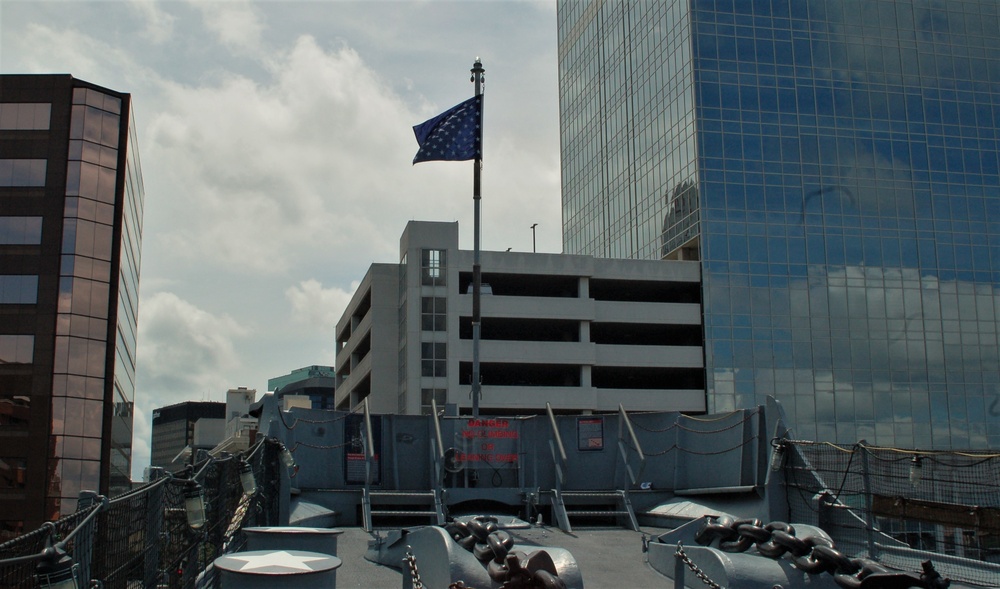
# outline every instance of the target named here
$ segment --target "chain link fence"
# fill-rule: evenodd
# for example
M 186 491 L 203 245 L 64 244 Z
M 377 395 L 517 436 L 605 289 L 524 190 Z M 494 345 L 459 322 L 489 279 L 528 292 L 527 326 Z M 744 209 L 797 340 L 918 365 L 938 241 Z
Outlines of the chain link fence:
M 903 570 L 918 570 L 920 560 L 932 559 L 937 567 L 950 578 L 993 587 L 1000 576 L 1000 454 L 906 450 L 868 446 L 863 442 L 847 447 L 818 442 L 782 440 L 785 456 L 784 472 L 791 521 L 814 522 L 829 533 L 841 550 Z
M 92 494 L 82 494 L 79 511 L 0 545 L 0 589 L 28 589 L 39 587 L 35 573 L 55 547 L 63 548 L 75 564 L 80 586 L 104 589 L 162 588 L 179 589 L 210 588 L 219 585 L 211 562 L 220 555 L 241 549 L 245 544 L 244 527 L 279 525 L 281 468 L 280 454 L 284 447 L 277 441 L 265 439 L 243 454 L 203 460 L 179 475 L 166 475 L 130 492 L 109 500 Z M 204 501 L 204 523 L 196 528 L 190 526 L 185 506 L 186 492 L 194 488 L 193 483 L 197 483 Z M 246 494 L 240 480 L 240 468 L 244 461 L 251 467 L 256 485 L 255 493 Z

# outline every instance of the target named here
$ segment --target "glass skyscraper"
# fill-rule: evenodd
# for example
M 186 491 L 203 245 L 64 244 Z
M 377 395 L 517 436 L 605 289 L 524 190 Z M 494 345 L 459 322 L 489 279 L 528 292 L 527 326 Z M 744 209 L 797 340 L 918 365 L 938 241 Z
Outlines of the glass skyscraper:
M 612 257 L 699 259 L 702 267 L 708 408 L 716 412 L 761 403 L 767 394 L 780 399 L 800 438 L 921 448 L 1000 448 L 1000 295 L 1000 22 L 996 0 L 705 0 L 590 2 L 558 2 L 564 248 L 567 253 Z
M 130 490 L 139 265 L 144 193 L 129 96 L 64 75 L 4 75 L 0 77 L 0 541 L 76 510 L 78 493 L 87 489 L 111 496 Z

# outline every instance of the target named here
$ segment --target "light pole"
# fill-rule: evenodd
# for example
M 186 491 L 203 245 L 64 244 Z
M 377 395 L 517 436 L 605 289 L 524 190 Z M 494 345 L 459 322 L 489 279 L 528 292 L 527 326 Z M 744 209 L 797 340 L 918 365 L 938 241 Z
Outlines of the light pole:
M 531 225 L 532 234 L 533 252 L 533 253 L 537 253 L 536 246 L 536 240 L 535 238 L 536 234 L 535 230 L 538 224 L 539 223 L 535 223 Z

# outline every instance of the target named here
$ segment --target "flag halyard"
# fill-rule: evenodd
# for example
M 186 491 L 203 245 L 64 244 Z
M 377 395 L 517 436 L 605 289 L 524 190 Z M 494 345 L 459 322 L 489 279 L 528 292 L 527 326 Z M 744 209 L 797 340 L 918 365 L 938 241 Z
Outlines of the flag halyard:
M 412 164 L 435 160 L 444 161 L 461 161 L 482 158 L 482 112 L 483 96 L 479 94 L 432 118 L 413 127 L 414 132 L 419 148 Z

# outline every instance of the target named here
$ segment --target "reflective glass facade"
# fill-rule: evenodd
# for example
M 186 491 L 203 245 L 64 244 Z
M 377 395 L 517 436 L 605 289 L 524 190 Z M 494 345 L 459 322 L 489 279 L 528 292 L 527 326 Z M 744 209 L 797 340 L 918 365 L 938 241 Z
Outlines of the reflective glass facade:
M 142 181 L 128 96 L 64 76 L 0 76 L 0 108 L 0 274 L 0 310 L 7 319 L 0 328 L 0 342 L 15 343 L 16 361 L 0 363 L 0 445 L 18 465 L 18 484 L 0 488 L 0 532 L 31 528 L 75 510 L 78 492 L 91 489 L 112 497 L 130 488 L 139 254 L 143 200 Z M 3 162 L 10 162 L 9 182 L 3 182 Z
M 560 2 L 558 6 L 565 252 L 602 256 L 696 258 L 702 261 L 708 407 L 715 412 L 755 404 L 772 394 L 782 402 L 800 438 L 924 448 L 1000 448 L 1000 163 L 1000 25 L 996 1 L 812 0 L 685 0 L 672 2 Z

